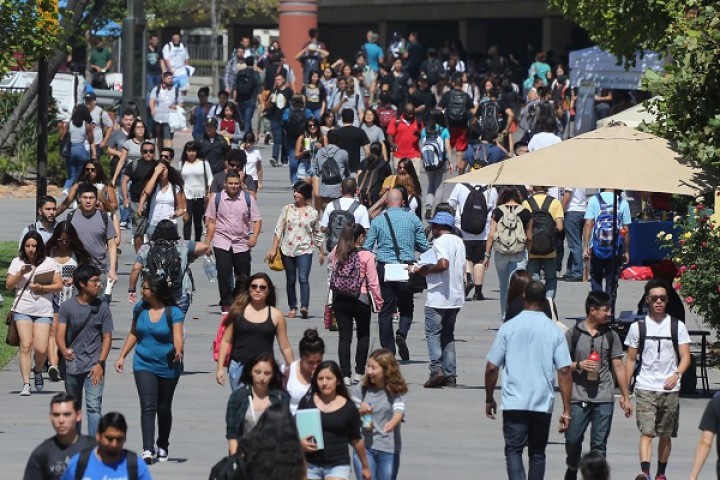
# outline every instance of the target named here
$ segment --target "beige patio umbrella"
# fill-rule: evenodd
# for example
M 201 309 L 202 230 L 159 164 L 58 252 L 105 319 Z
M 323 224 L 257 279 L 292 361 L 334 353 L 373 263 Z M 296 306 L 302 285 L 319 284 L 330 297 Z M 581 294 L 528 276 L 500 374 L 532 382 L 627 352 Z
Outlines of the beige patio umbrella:
M 569 187 L 602 188 L 693 195 L 714 188 L 717 183 L 710 174 L 686 161 L 673 151 L 669 142 L 659 137 L 622 125 L 615 124 L 592 131 L 558 144 L 497 163 L 445 181 L 452 183 L 473 183 L 499 185 L 518 184 Z

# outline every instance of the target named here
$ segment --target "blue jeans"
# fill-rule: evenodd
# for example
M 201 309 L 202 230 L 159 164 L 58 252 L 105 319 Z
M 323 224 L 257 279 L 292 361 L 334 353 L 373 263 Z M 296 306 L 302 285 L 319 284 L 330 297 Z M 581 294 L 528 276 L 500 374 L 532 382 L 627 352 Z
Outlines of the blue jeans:
M 286 275 L 286 285 L 289 309 L 297 309 L 298 304 L 295 285 L 299 275 L 300 291 L 300 298 L 301 296 L 300 306 L 308 308 L 310 299 L 310 291 L 309 276 L 311 268 L 313 256 L 312 254 L 305 254 L 292 257 L 282 255 L 282 259 Z
M 254 113 L 256 109 L 256 103 L 255 98 L 251 100 L 246 102 L 239 102 L 238 105 L 240 116 L 244 124 L 244 131 L 247 133 L 253 133 L 252 122 Z
M 590 445 L 590 450 L 596 450 L 605 456 L 607 442 L 610 432 L 614 408 L 614 402 L 596 403 L 583 403 L 571 403 L 570 415 L 572 419 L 569 429 L 565 433 L 566 464 L 569 469 L 578 470 L 581 456 L 584 434 L 589 424 L 591 424 Z
M 567 240 L 568 248 L 570 252 L 566 272 L 566 276 L 573 277 L 582 277 L 583 272 L 582 243 L 582 234 L 585 222 L 583 212 L 571 212 L 565 212 L 564 229 Z
M 503 434 L 505 441 L 505 448 L 506 466 L 509 480 L 544 480 L 546 458 L 545 449 L 547 444 L 551 419 L 551 414 L 539 412 L 516 410 L 505 410 L 503 414 Z M 528 445 L 529 465 L 529 472 L 526 478 L 522 456 L 525 445 Z
M 529 258 L 527 268 L 528 272 L 532 275 L 534 280 L 540 280 L 540 271 L 542 270 L 544 274 L 545 285 L 547 296 L 554 299 L 555 297 L 557 286 L 557 281 L 556 258 Z
M 287 163 L 287 157 L 285 149 L 280 150 L 284 143 L 284 132 L 280 121 L 272 119 L 270 121 L 270 125 L 273 142 L 272 151 L 271 157 L 279 161 L 285 160 L 281 163 Z
M 512 254 L 508 254 L 495 252 L 494 257 L 494 261 L 498 276 L 499 281 L 500 297 L 501 318 L 504 318 L 507 301 L 508 290 L 510 278 L 512 274 L 524 260 L 524 252 L 520 252 Z
M 298 180 L 298 170 L 299 162 L 295 154 L 295 143 L 297 139 L 293 139 L 289 138 L 286 133 L 284 140 L 284 147 L 287 154 L 288 163 L 289 167 L 289 176 L 291 185 L 294 185 Z
M 457 316 L 461 308 L 442 309 L 425 306 L 425 330 L 429 356 L 430 360 L 430 373 L 443 373 L 447 377 L 456 377 L 456 357 L 454 331 Z
M 70 189 L 76 181 L 81 170 L 84 165 L 90 158 L 90 153 L 85 148 L 84 143 L 73 143 L 71 146 L 71 154 L 67 162 L 67 172 L 68 176 L 64 185 L 64 189 Z
M 102 416 L 102 400 L 104 385 L 104 379 L 97 385 L 93 385 L 89 372 L 80 374 L 65 374 L 65 387 L 66 393 L 72 394 L 81 405 L 84 391 L 85 395 L 85 415 L 88 425 L 88 435 L 94 438 Z M 81 434 L 81 422 L 77 423 L 77 432 Z
M 321 108 L 317 108 L 315 109 L 310 109 L 310 110 L 312 114 L 313 118 L 319 122 L 321 121 L 321 117 L 320 112 L 321 112 Z
M 400 461 L 400 454 L 395 454 L 376 450 L 368 447 L 366 450 L 368 464 L 372 475 L 372 480 L 395 480 L 398 474 Z M 362 480 L 362 465 L 357 455 L 353 450 L 353 467 L 357 480 Z
M 159 85 L 161 84 L 161 74 L 159 73 L 155 74 L 151 73 L 146 73 L 146 91 L 150 92 Z
M 228 369 L 228 383 L 230 387 L 233 392 L 245 385 L 240 381 L 244 367 L 243 364 L 234 360 L 231 360 Z

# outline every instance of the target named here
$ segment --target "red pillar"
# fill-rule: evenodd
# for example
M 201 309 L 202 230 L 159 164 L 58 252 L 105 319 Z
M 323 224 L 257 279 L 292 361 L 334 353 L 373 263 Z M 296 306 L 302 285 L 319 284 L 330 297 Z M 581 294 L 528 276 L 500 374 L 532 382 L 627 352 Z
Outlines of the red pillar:
M 287 62 L 292 68 L 295 74 L 296 80 L 293 86 L 296 91 L 299 89 L 302 83 L 302 69 L 299 63 L 294 58 L 295 56 L 309 39 L 308 32 L 310 28 L 317 28 L 317 0 L 280 0 L 279 9 L 279 21 L 280 41 L 281 47 Z

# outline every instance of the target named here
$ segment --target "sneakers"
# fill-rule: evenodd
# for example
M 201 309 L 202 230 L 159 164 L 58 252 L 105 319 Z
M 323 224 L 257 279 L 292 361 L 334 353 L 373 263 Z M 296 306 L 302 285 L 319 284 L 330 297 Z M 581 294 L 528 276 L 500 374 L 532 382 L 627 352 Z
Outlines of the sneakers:
M 126 230 L 130 228 L 127 222 L 120 222 L 120 227 L 122 230 Z
M 432 217 L 432 208 L 430 205 L 426 205 L 424 218 L 429 221 Z
M 639 473 L 635 478 L 635 480 L 651 480 L 649 476 L 644 473 Z
M 483 301 L 486 299 L 485 298 L 481 290 L 479 290 L 476 286 L 476 290 L 472 298 L 475 301 Z
M 446 377 L 445 379 L 444 386 L 447 387 L 453 387 L 451 388 L 457 387 L 457 381 L 456 377 L 452 376 L 454 377 Z
M 655 476 L 655 480 L 667 480 L 666 475 L 664 474 L 659 474 Z
M 354 373 L 352 378 L 353 384 L 355 384 L 359 383 L 363 380 L 365 376 L 364 374 Z
M 144 462 L 149 465 L 151 465 L 154 461 L 154 459 L 155 455 L 153 451 L 148 450 L 144 450 L 142 453 L 141 457 Z
M 464 293 L 465 297 L 467 297 L 475 286 L 474 283 L 472 276 L 468 273 L 466 279 L 465 287 L 464 289 Z
M 164 449 L 160 448 L 158 448 L 156 455 L 156 461 L 161 462 L 167 462 L 168 460 L 168 451 Z
M 444 373 L 440 372 L 435 372 L 430 375 L 428 380 L 424 383 L 424 388 L 439 388 L 445 385 L 446 379 Z
M 278 165 L 278 160 L 275 158 L 270 158 L 269 162 L 272 167 L 277 167 Z
M 34 380 L 35 388 L 37 392 L 41 392 L 43 390 L 44 386 L 44 380 L 42 376 L 42 372 L 34 372 Z
M 268 133 L 266 133 L 264 137 L 264 143 L 265 145 L 269 145 L 272 139 L 271 135 Z M 274 164 L 273 166 L 275 166 Z
M 406 339 L 400 335 L 396 335 L 396 342 L 398 350 L 398 354 L 403 361 L 409 361 L 409 350 L 407 346 Z
M 351 387 L 353 383 L 351 377 L 344 377 L 343 380 L 344 384 L 349 387 L 350 385 Z
M 60 372 L 58 366 L 54 365 L 50 365 L 48 369 L 48 375 L 49 377 L 52 382 L 57 382 L 61 380 L 61 377 Z
M 31 394 L 31 387 L 29 383 L 25 383 L 22 388 L 19 394 L 19 396 L 30 396 Z

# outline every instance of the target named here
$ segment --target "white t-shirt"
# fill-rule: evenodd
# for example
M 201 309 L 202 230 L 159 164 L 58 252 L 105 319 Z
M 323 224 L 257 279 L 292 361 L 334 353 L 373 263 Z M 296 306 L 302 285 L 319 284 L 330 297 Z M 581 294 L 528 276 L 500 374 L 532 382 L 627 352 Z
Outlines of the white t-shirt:
M 167 60 L 169 66 L 176 70 L 179 69 L 183 71 L 176 71 L 176 76 L 186 75 L 181 67 L 185 66 L 188 59 L 189 61 L 189 55 L 184 43 L 180 42 L 177 46 L 170 42 L 169 42 L 162 48 L 162 57 Z
M 369 218 L 367 208 L 363 205 L 359 205 L 354 212 L 355 222 L 360 224 L 366 229 L 370 228 Z M 327 228 L 330 214 L 335 210 L 334 202 L 330 202 L 326 207 L 321 218 L 321 226 Z M 351 198 L 342 197 L 338 199 L 342 210 L 348 210 L 355 200 Z
M 254 148 L 249 151 L 245 150 L 247 158 L 247 162 L 245 168 L 245 174 L 251 176 L 257 183 L 258 179 L 258 171 L 257 166 L 261 163 L 262 159 L 262 155 L 258 148 Z
M 18 301 L 18 297 L 29 280 L 37 274 L 49 271 L 53 271 L 60 274 L 60 267 L 54 259 L 48 257 L 36 268 L 30 272 L 26 273 L 16 286 L 16 295 L 11 308 L 16 312 L 32 316 L 53 318 L 53 294 L 49 293 L 40 295 L 33 293 L 29 286 L 25 290 Z M 8 275 L 15 275 L 21 270 L 25 262 L 16 256 L 12 261 L 8 269 Z
M 664 388 L 664 381 L 677 370 L 678 364 L 672 343 L 671 334 L 671 318 L 668 314 L 661 322 L 656 322 L 648 316 L 645 320 L 647 331 L 642 358 L 642 367 L 636 379 L 636 389 L 660 392 L 668 392 Z M 637 322 L 630 327 L 625 343 L 628 347 L 637 348 L 639 344 L 639 327 Z M 690 338 L 684 322 L 678 322 L 678 345 L 689 344 Z M 680 381 L 678 381 L 673 391 L 680 391 Z
M 572 191 L 570 200 L 567 205 L 566 212 L 585 212 L 587 208 L 587 197 L 585 188 L 574 188 L 570 190 Z
M 177 224 L 177 219 L 172 218 L 175 211 L 175 198 L 172 186 L 170 183 L 170 188 L 167 188 L 164 192 L 158 185 L 156 188 L 150 203 L 149 221 L 150 225 L 157 225 L 161 220 L 168 219 Z M 180 187 L 176 185 L 175 190 L 176 194 L 180 192 Z
M 427 291 L 426 306 L 441 309 L 462 308 L 465 299 L 464 286 L 466 252 L 463 239 L 451 233 L 446 233 L 433 240 L 432 248 L 437 260 L 444 259 L 449 260 L 449 269 L 439 273 L 431 273 L 427 275 L 427 281 L 428 287 Z
M 208 162 L 204 160 L 197 160 L 192 163 L 188 162 L 182 163 L 180 172 L 184 182 L 184 191 L 187 199 L 199 199 L 204 197 L 206 189 L 209 189 L 213 180 L 213 174 L 210 166 Z
M 457 183 L 451 193 L 448 202 L 455 210 L 455 226 L 460 229 L 462 211 L 470 191 L 463 183 Z M 485 229 L 481 234 L 473 234 L 462 231 L 464 240 L 486 240 L 488 235 L 491 223 L 491 215 L 496 205 L 498 195 L 497 191 L 494 187 L 486 190 L 484 194 L 487 205 L 488 214 Z
M 541 132 L 534 135 L 533 136 L 528 145 L 528 149 L 530 152 L 551 146 L 562 142 L 562 139 L 556 135 L 552 133 L 546 132 Z

